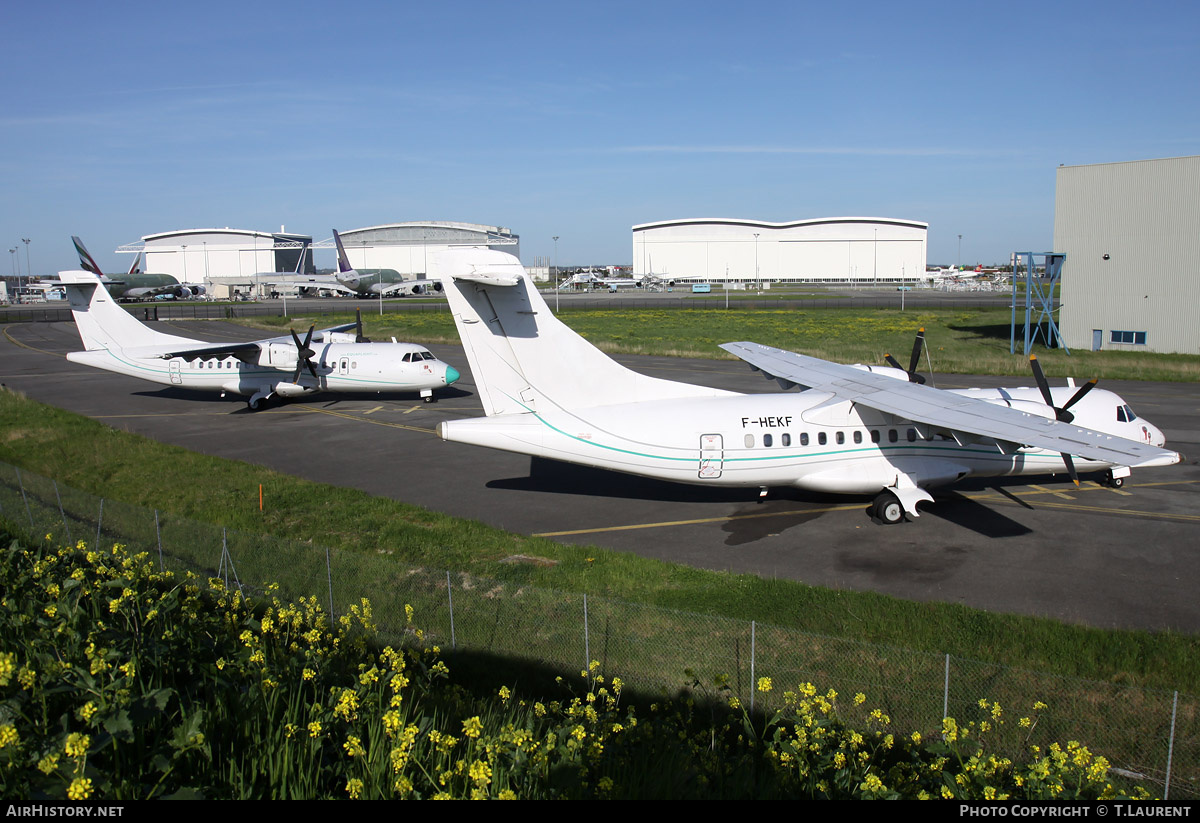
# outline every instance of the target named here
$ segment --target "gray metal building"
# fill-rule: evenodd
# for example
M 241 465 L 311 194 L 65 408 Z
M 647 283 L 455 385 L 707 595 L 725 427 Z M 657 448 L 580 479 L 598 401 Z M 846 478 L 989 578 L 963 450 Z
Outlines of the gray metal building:
M 1066 253 L 1062 277 L 1060 330 L 1069 349 L 1135 350 L 1200 354 L 1200 156 L 1080 166 L 1060 166 L 1057 171 L 1053 251 Z

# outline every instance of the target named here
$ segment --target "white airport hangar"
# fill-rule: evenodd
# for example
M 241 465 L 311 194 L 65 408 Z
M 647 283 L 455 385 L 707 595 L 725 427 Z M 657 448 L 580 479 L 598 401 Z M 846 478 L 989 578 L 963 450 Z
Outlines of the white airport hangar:
M 508 228 L 471 223 L 439 221 L 414 221 L 389 224 L 343 231 L 339 233 L 351 265 L 363 269 L 392 269 L 404 276 L 425 276 L 433 253 L 455 247 L 487 248 L 504 252 L 519 257 L 519 237 Z
M 790 221 L 781 223 L 741 219 L 714 218 L 667 220 L 633 226 L 634 277 L 652 276 L 665 280 L 695 282 L 807 282 L 860 284 L 914 282 L 925 278 L 928 224 L 920 221 L 869 217 L 838 217 Z
M 235 290 L 247 295 L 255 288 L 258 273 L 295 272 L 303 248 L 312 244 L 312 236 L 285 232 L 282 227 L 278 233 L 225 228 L 180 230 L 147 235 L 138 242 L 118 247 L 117 253 L 144 253 L 142 270 L 149 273 L 173 275 L 181 282 L 205 285 L 208 295 L 221 298 L 230 297 Z M 311 251 L 305 255 L 304 273 L 316 273 Z
M 1061 167 L 1057 168 L 1053 251 L 1066 254 L 1062 270 L 1060 331 L 1069 349 L 1135 350 L 1200 355 L 1200 291 L 1197 287 L 1200 270 L 1200 156 Z

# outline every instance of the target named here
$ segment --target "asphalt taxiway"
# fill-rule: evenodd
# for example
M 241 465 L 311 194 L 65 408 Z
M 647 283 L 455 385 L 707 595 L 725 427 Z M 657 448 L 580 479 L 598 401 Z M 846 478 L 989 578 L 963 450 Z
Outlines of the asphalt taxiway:
M 433 432 L 439 421 L 481 415 L 468 365 L 458 346 L 430 346 L 431 351 L 464 374 L 431 405 L 414 396 L 317 396 L 249 413 L 242 399 L 169 388 L 69 363 L 62 355 L 80 346 L 71 323 L 21 323 L 0 328 L 0 382 L 40 401 L 169 443 L 424 506 L 525 534 L 540 534 L 565 542 L 591 544 L 700 567 L 793 579 L 816 585 L 878 592 L 908 599 L 953 602 L 991 610 L 1046 616 L 1095 626 L 1200 632 L 1200 463 L 1200 394 L 1194 384 L 1102 382 L 1166 432 L 1168 446 L 1185 454 L 1183 465 L 1136 471 L 1123 489 L 1108 489 L 1086 479 L 1078 490 L 1064 477 L 979 479 L 939 491 L 915 521 L 888 528 L 868 519 L 868 500 L 776 490 L 759 503 L 756 490 L 721 490 L 666 484 L 441 441 Z M 775 389 L 740 362 L 620 356 L 625 365 L 651 375 L 751 393 Z M 215 341 L 255 339 L 257 332 L 220 322 L 184 321 L 158 324 L 177 334 Z M 941 388 L 1032 384 L 1032 380 L 938 375 L 934 379 Z

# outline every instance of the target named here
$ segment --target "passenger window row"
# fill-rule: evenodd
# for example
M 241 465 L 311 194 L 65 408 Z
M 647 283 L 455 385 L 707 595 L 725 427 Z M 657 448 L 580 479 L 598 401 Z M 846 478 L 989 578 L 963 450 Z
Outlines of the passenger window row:
M 833 441 L 835 445 L 845 445 L 847 441 L 847 433 L 844 429 L 833 432 Z M 779 447 L 792 447 L 793 439 L 791 433 L 783 433 L 778 436 Z M 881 444 L 883 436 L 882 430 L 872 428 L 869 432 L 870 442 L 874 444 Z M 864 440 L 863 430 L 856 429 L 850 431 L 850 439 L 853 444 L 862 444 Z M 815 444 L 819 446 L 829 445 L 829 437 L 827 432 L 821 431 L 816 433 Z M 763 434 L 761 443 L 764 448 L 772 448 L 776 442 L 776 436 L 772 434 Z M 814 442 L 808 432 L 801 432 L 798 439 L 799 446 L 806 447 Z M 916 429 L 910 427 L 905 432 L 906 442 L 915 442 L 920 438 Z M 890 444 L 899 442 L 900 435 L 897 429 L 887 429 L 887 440 Z M 744 437 L 745 448 L 754 448 L 756 444 L 756 435 L 747 432 Z

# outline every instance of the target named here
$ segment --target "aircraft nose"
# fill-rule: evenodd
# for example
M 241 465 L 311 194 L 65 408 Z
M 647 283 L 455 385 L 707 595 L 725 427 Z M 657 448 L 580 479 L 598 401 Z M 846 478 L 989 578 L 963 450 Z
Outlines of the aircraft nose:
M 461 375 L 456 369 L 451 366 L 446 366 L 445 377 L 445 383 L 448 385 L 453 383 L 459 379 Z

